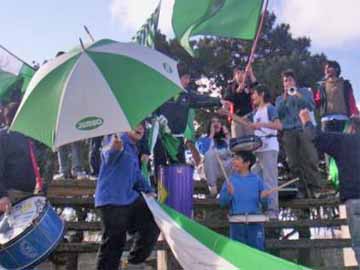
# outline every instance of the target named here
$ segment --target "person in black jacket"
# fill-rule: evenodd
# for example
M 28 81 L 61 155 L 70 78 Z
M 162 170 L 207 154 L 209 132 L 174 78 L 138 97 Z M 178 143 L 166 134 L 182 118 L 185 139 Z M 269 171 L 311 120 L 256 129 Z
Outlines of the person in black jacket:
M 23 135 L 17 132 L 8 131 L 8 127 L 12 121 L 17 109 L 18 105 L 17 103 L 11 103 L 4 108 L 4 116 L 6 126 L 0 130 L 0 213 L 9 210 L 11 206 L 11 202 L 8 196 L 8 190 L 13 189 L 20 190 L 26 192 L 31 192 L 34 190 L 36 183 L 34 170 L 30 156 L 29 145 L 29 139 Z
M 191 79 L 190 74 L 187 70 L 179 68 L 180 81 L 183 87 L 187 91 L 180 93 L 178 97 L 171 99 L 162 105 L 156 112 L 157 115 L 163 115 L 167 119 L 169 127 L 173 136 L 179 139 L 180 143 L 178 151 L 177 160 L 173 160 L 170 156 L 168 156 L 160 140 L 157 141 L 154 151 L 154 160 L 156 171 L 157 171 L 159 165 L 181 164 L 185 164 L 184 143 L 184 134 L 187 124 L 189 112 L 190 108 L 202 108 L 221 107 L 222 103 L 221 99 L 198 94 L 194 90 L 188 89 Z
M 328 154 L 334 158 L 337 164 L 339 173 L 340 190 L 340 200 L 346 204 L 348 222 L 354 250 L 355 252 L 358 263 L 360 264 L 360 118 L 352 118 L 352 124 L 349 130 L 350 133 L 334 132 L 323 132 L 315 128 L 311 122 L 308 110 L 305 109 L 300 111 L 299 116 L 304 127 L 304 134 L 314 141 L 316 147 L 320 150 Z
M 233 71 L 233 79 L 231 83 L 225 91 L 224 95 L 224 99 L 229 101 L 233 103 L 234 109 L 234 113 L 238 116 L 242 117 L 248 114 L 253 110 L 252 106 L 250 88 L 252 86 L 257 84 L 255 76 L 251 66 L 250 66 L 247 72 L 239 67 L 236 67 Z M 232 121 L 231 128 L 231 135 L 233 138 L 253 134 L 253 130 L 242 124 L 234 121 Z

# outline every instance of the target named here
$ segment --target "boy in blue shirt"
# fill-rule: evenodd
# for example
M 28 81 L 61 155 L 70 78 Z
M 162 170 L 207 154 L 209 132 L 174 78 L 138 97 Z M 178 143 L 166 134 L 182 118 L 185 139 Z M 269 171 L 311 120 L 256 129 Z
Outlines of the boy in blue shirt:
M 251 152 L 242 151 L 235 153 L 232 163 L 233 172 L 230 176 L 230 182 L 225 182 L 220 193 L 219 202 L 222 207 L 229 206 L 229 216 L 237 215 L 247 220 L 242 223 L 234 223 L 230 222 L 230 238 L 238 241 L 260 250 L 264 250 L 264 244 L 265 240 L 264 231 L 264 224 L 257 222 L 252 222 L 251 216 L 261 214 L 261 203 L 266 202 L 265 198 L 269 196 L 271 192 L 267 190 L 264 190 L 263 181 L 259 176 L 250 172 L 251 167 L 255 161 L 255 157 Z
M 128 261 L 133 264 L 142 263 L 150 254 L 157 240 L 159 233 L 158 229 L 152 215 L 140 193 L 141 192 L 153 194 L 153 190 L 142 175 L 140 169 L 136 144 L 142 137 L 144 133 L 144 127 L 141 125 L 133 131 L 124 133 L 120 139 L 116 134 L 112 137 L 109 144 L 103 148 L 101 155 L 101 165 L 95 195 L 95 206 L 98 210 L 101 218 L 102 230 L 102 240 L 99 248 L 97 262 L 97 270 L 112 270 L 119 269 L 120 260 L 126 241 L 126 236 L 129 231 L 134 235 L 134 243 L 129 255 Z

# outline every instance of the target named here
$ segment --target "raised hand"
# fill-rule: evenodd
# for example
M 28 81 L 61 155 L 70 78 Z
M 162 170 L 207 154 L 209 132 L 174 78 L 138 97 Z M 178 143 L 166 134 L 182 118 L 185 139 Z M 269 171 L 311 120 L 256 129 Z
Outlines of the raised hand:
M 123 148 L 123 144 L 121 140 L 118 136 L 119 135 L 114 134 L 112 137 L 112 139 L 111 148 L 115 150 L 121 151 Z
M 0 200 L 0 212 L 4 213 L 5 212 L 9 212 L 11 208 L 11 202 L 9 198 L 7 197 L 2 197 Z

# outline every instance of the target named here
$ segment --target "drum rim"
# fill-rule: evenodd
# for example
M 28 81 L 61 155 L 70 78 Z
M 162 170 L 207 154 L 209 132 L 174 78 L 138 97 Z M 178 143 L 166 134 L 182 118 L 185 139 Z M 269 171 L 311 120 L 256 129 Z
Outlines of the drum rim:
M 250 135 L 246 135 L 239 137 L 233 139 L 236 140 L 236 141 L 240 139 L 252 139 L 248 142 L 259 142 L 259 145 L 253 149 L 251 150 L 235 150 L 233 149 L 237 146 L 231 146 L 231 142 L 230 145 L 230 150 L 233 152 L 246 151 L 250 152 L 254 152 L 263 146 L 263 142 L 260 136 L 259 136 L 252 134 Z
M 0 251 L 2 251 L 6 249 L 10 246 L 15 242 L 19 240 L 19 238 L 22 238 L 24 234 L 26 234 L 32 230 L 38 222 L 44 215 L 46 211 L 44 210 L 51 206 L 50 205 L 49 201 L 46 196 L 40 195 L 30 195 L 15 201 L 13 205 L 15 205 L 30 198 L 35 197 L 44 197 L 45 199 L 45 206 L 41 212 L 38 217 L 36 217 L 28 227 L 21 233 L 14 238 L 7 242 L 7 243 L 0 245 Z

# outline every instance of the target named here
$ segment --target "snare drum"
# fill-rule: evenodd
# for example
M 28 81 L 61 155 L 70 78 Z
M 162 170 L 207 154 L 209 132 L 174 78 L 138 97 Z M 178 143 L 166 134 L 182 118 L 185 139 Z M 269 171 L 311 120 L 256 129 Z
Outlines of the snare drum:
M 234 138 L 230 140 L 230 148 L 232 152 L 247 151 L 254 151 L 262 147 L 262 141 L 260 138 L 260 137 L 253 135 L 248 135 L 237 138 Z
M 21 200 L 14 205 L 8 215 L 2 215 L 0 218 L 0 267 L 11 270 L 20 269 L 30 269 L 45 260 L 48 256 L 57 246 L 63 240 L 64 230 L 64 222 L 58 216 L 44 196 L 32 196 Z

